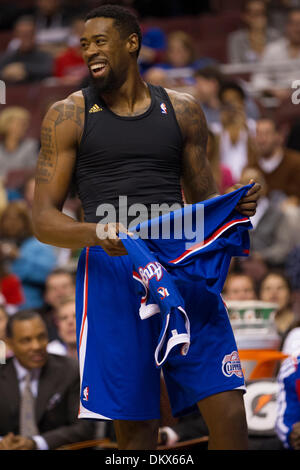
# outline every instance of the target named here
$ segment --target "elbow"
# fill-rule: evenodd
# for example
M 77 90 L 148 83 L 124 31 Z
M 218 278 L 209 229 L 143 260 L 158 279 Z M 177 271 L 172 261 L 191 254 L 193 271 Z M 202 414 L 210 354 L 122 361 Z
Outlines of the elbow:
M 33 209 L 32 218 L 32 222 L 33 234 L 37 240 L 38 240 L 43 243 L 47 243 L 47 239 L 46 222 L 45 224 L 46 219 L 42 212 L 38 213 L 37 213 Z

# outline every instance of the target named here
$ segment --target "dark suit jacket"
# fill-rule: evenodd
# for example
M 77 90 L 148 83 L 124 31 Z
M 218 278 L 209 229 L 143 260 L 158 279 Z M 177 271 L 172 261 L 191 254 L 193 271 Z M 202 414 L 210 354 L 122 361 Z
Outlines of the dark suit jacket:
M 46 365 L 42 368 L 39 380 L 38 395 L 36 399 L 36 414 L 37 424 L 41 435 L 46 441 L 50 449 L 54 449 L 62 445 L 79 441 L 88 440 L 94 438 L 94 423 L 91 421 L 81 420 L 77 419 L 79 404 L 79 374 L 77 361 L 68 357 L 49 354 Z M 0 436 L 3 436 L 10 432 L 15 434 L 19 434 L 19 409 L 20 401 L 19 386 L 16 371 L 11 357 L 6 364 L 0 366 Z

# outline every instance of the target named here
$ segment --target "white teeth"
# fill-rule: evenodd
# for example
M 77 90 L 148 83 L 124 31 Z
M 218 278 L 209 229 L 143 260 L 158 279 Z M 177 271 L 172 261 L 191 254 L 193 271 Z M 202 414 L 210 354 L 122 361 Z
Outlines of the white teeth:
M 96 63 L 98 64 L 94 64 L 90 66 L 91 70 L 94 71 L 98 69 L 102 70 L 105 66 L 105 64 L 101 63 Z

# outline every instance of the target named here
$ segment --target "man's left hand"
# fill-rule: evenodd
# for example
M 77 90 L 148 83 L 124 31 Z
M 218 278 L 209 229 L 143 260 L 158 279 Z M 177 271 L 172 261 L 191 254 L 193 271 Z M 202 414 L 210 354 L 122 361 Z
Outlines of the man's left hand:
M 32 450 L 36 449 L 36 444 L 34 440 L 30 438 L 18 435 L 16 436 L 14 436 L 14 438 L 13 442 L 11 446 L 11 450 Z
M 249 184 L 255 183 L 254 184 L 247 193 L 239 202 L 236 207 L 236 210 L 245 216 L 250 217 L 254 216 L 256 212 L 258 198 L 261 196 L 261 185 L 257 183 L 254 180 L 250 179 Z M 237 183 L 234 187 L 235 190 L 238 189 L 244 185 L 238 184 Z

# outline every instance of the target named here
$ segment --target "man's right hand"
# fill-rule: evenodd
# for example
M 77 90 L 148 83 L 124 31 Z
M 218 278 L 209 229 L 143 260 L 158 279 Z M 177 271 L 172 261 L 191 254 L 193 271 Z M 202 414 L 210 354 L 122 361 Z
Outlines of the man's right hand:
M 9 433 L 3 437 L 0 442 L 0 450 L 13 450 L 14 446 L 15 439 L 15 435 L 13 433 Z
M 119 232 L 123 232 L 132 235 L 132 233 L 128 232 L 126 228 L 120 223 L 114 223 L 102 224 L 98 223 L 96 231 L 99 239 L 99 244 L 109 256 L 123 256 L 128 254 L 121 240 L 118 236 Z

